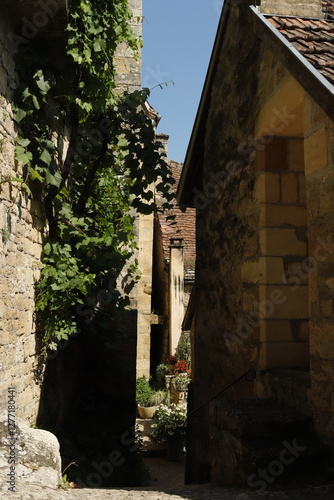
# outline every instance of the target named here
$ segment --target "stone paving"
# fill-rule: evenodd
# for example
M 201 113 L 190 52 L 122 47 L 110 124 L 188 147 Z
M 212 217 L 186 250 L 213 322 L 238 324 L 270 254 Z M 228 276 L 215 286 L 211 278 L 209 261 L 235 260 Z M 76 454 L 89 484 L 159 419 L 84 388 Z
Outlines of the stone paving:
M 253 490 L 230 488 L 216 488 L 209 485 L 189 486 L 184 486 L 176 488 L 164 489 L 162 492 L 159 487 L 126 488 L 120 489 L 78 489 L 56 490 L 29 484 L 18 485 L 17 492 L 13 493 L 4 490 L 0 491 L 0 498 L 8 500 L 90 500 L 139 500 L 143 499 L 148 500 L 245 500 L 264 499 L 297 500 L 333 500 L 334 496 L 334 488 L 329 486 L 315 487 L 304 489 L 281 491 L 273 491 L 257 492 Z
M 164 456 L 144 457 L 144 462 L 150 473 L 152 486 L 133 488 L 88 489 L 54 489 L 33 484 L 18 482 L 16 493 L 9 492 L 3 485 L 3 477 L 0 477 L 0 499 L 13 500 L 142 500 L 250 500 L 258 499 L 273 500 L 334 500 L 334 486 L 311 487 L 296 489 L 285 489 L 285 491 L 271 490 L 260 492 L 253 488 L 246 489 L 238 488 L 219 488 L 208 485 L 183 485 L 185 461 L 177 462 L 169 462 Z

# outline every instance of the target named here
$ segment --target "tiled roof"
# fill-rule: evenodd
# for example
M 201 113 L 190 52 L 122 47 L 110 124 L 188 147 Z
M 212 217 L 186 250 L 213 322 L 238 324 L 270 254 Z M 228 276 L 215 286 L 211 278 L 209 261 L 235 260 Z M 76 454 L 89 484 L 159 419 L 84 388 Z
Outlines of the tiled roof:
M 334 1 L 323 2 L 325 11 L 331 19 L 311 19 L 281 16 L 265 16 L 267 19 L 306 59 L 310 63 L 334 86 Z
M 159 219 L 162 235 L 163 246 L 165 258 L 169 258 L 169 252 L 170 238 L 183 238 L 184 251 L 185 269 L 187 273 L 195 268 L 196 248 L 196 209 L 188 208 L 184 214 L 176 204 L 174 208 L 167 213 L 159 214 Z M 174 177 L 176 181 L 174 185 L 174 189 L 176 193 L 179 182 L 183 166 L 182 164 L 176 162 L 170 161 L 170 166 Z M 175 224 L 172 224 L 168 221 L 166 219 L 168 215 L 176 215 Z
M 331 19 L 334 20 L 334 0 L 322 0 L 322 2 L 323 12 L 324 12 L 327 19 Z

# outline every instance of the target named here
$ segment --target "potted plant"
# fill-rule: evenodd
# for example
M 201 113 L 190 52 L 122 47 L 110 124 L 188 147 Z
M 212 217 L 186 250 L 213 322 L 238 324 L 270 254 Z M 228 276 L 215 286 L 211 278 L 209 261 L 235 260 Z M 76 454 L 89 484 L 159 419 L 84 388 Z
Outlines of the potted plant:
M 165 390 L 166 386 L 166 376 L 169 375 L 170 371 L 169 367 L 167 365 L 163 364 L 159 364 L 156 369 L 156 385 L 158 390 Z
M 156 391 L 151 387 L 149 382 L 144 375 L 136 380 L 136 401 L 137 403 L 139 416 L 144 419 L 153 418 L 156 408 L 155 403 L 155 399 Z
M 185 438 L 187 414 L 187 408 L 173 404 L 172 403 L 169 407 L 165 405 L 160 405 L 156 411 L 156 415 L 155 416 L 156 422 L 152 425 L 151 430 L 152 437 L 157 441 L 162 443 L 167 442 L 167 456 L 169 460 L 176 461 L 182 460 L 185 442 Z
M 166 360 L 166 364 L 169 370 L 169 374 L 174 374 L 174 370 L 175 366 L 178 361 L 178 359 L 176 355 L 170 355 Z
M 187 373 L 188 369 L 189 371 L 189 366 L 188 362 L 187 362 L 183 360 L 179 360 L 175 365 L 174 369 L 175 373 Z
M 185 372 L 187 373 L 182 373 L 178 374 L 172 379 L 171 384 L 171 401 L 176 404 L 181 403 L 187 401 L 187 389 L 190 382 L 189 372 Z

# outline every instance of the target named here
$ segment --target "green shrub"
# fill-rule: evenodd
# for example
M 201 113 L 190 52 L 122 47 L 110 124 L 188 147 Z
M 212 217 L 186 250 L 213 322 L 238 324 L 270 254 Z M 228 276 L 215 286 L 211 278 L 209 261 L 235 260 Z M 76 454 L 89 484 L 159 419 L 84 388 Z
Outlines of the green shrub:
M 190 366 L 191 362 L 191 349 L 190 334 L 185 332 L 183 332 L 180 338 L 178 345 L 176 349 L 176 353 L 178 360 L 182 360 L 186 361 Z
M 165 404 L 169 404 L 169 394 L 165 391 L 160 390 L 160 391 L 155 392 L 154 396 L 152 401 L 154 406 L 158 406 L 162 404 L 167 405 Z
M 165 388 L 165 376 L 169 374 L 169 369 L 165 364 L 161 364 L 157 366 L 156 371 L 156 386 L 157 390 L 164 390 Z
M 141 376 L 143 377 L 138 378 L 136 382 L 136 401 L 139 406 L 143 407 L 147 407 L 154 406 L 154 399 L 156 392 L 150 385 L 149 381 L 147 380 L 145 376 Z

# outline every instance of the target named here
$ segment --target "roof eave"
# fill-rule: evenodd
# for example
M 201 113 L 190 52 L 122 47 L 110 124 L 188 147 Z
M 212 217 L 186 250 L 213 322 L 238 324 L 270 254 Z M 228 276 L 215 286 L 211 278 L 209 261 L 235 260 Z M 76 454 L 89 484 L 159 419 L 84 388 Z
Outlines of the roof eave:
M 285 65 L 291 74 L 303 87 L 321 106 L 331 119 L 334 119 L 334 109 L 333 105 L 334 91 L 334 86 L 311 64 L 307 60 L 271 23 L 267 20 L 265 16 L 258 11 L 256 7 L 250 6 L 253 13 L 254 27 L 255 32 L 260 39 L 265 42 L 266 47 Z

